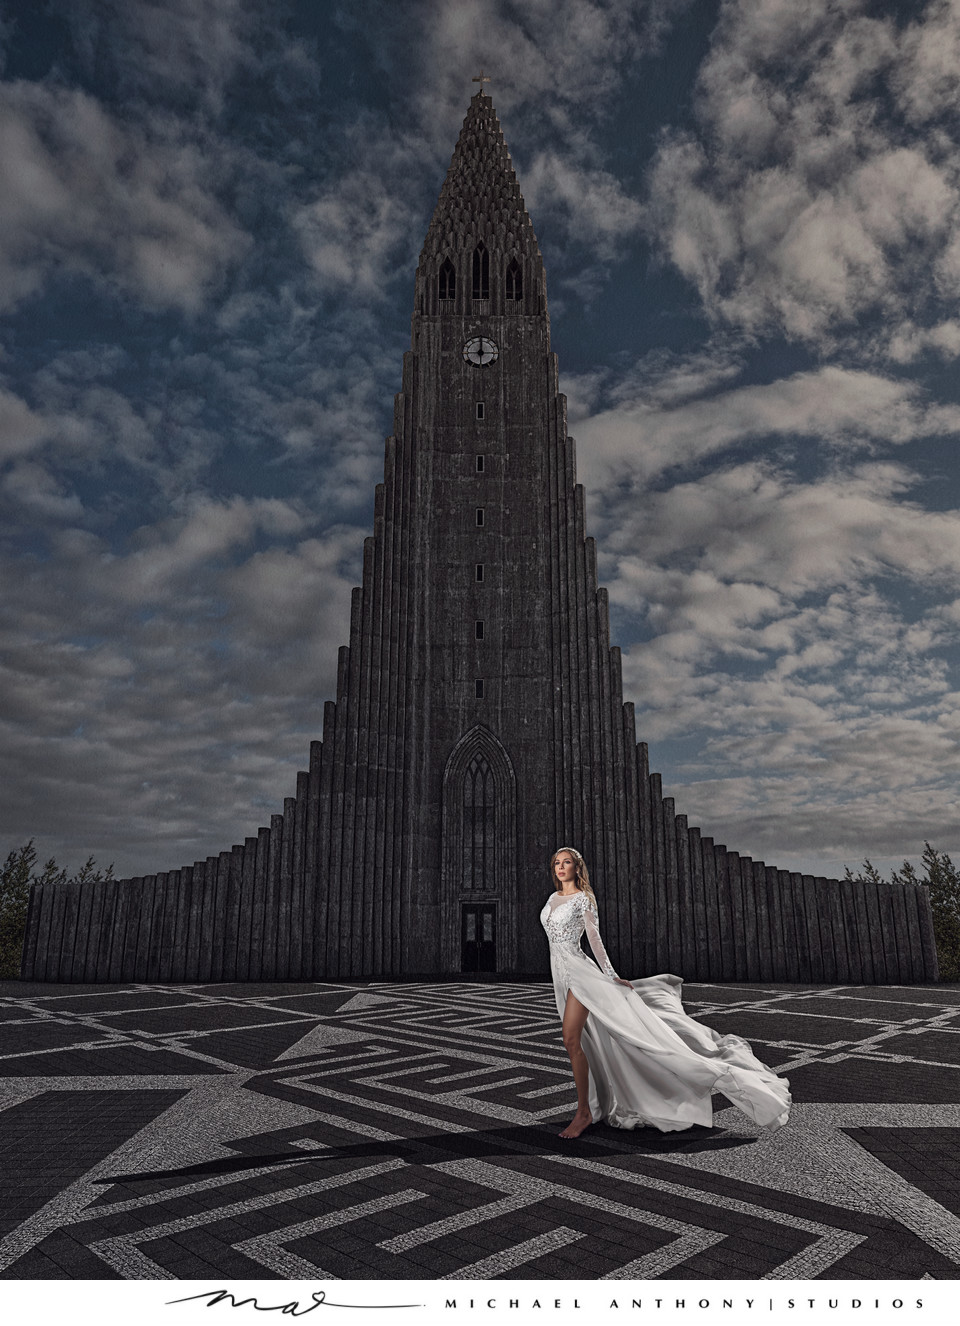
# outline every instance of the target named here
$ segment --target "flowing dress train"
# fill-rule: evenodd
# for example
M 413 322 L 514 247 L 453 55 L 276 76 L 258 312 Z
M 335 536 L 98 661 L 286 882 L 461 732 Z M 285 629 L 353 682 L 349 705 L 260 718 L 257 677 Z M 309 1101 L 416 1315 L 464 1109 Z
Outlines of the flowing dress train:
M 681 1002 L 682 978 L 665 973 L 620 984 L 600 938 L 597 910 L 587 895 L 579 891 L 571 895 L 552 893 L 539 917 L 549 940 L 552 978 L 558 1011 L 562 1020 L 569 991 L 590 1011 L 581 1038 L 590 1070 L 589 1106 L 594 1120 L 629 1129 L 651 1125 L 664 1132 L 712 1124 L 711 1093 L 721 1092 L 764 1130 L 773 1131 L 787 1122 L 791 1100 L 788 1083 L 758 1060 L 742 1037 L 719 1034 L 687 1016 Z M 586 931 L 596 963 L 581 949 L 581 938 Z

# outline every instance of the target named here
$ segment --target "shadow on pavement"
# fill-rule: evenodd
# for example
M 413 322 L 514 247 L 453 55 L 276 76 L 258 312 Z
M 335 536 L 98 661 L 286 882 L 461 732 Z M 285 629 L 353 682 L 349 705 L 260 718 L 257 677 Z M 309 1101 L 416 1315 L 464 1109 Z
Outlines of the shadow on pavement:
M 520 1127 L 432 1134 L 389 1141 L 370 1141 L 347 1146 L 330 1146 L 315 1152 L 298 1150 L 290 1153 L 268 1153 L 221 1158 L 178 1168 L 114 1175 L 93 1181 L 100 1185 L 189 1178 L 243 1173 L 249 1170 L 274 1166 L 320 1164 L 333 1160 L 363 1160 L 394 1156 L 410 1164 L 435 1164 L 444 1159 L 489 1159 L 503 1154 L 584 1155 L 595 1158 L 630 1155 L 652 1156 L 725 1150 L 755 1144 L 755 1138 L 723 1134 L 717 1130 L 694 1126 L 681 1133 L 661 1134 L 650 1128 L 628 1134 L 599 1125 L 577 1139 L 561 1140 L 553 1131 L 557 1123 Z

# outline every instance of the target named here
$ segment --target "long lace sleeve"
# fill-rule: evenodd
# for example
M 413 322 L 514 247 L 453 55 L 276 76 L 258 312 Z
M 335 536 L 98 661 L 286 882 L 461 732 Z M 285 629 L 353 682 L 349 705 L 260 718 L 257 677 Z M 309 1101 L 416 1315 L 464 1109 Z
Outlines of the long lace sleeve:
M 600 936 L 598 920 L 598 914 L 592 903 L 587 902 L 583 912 L 584 923 L 589 943 L 598 964 L 605 974 L 614 979 L 619 979 L 617 973 L 614 969 L 605 950 Z

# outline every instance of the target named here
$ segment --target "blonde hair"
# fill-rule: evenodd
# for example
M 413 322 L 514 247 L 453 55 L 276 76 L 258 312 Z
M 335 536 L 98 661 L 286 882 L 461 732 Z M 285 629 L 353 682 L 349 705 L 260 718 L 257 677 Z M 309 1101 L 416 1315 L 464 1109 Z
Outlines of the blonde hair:
M 575 869 L 575 886 L 588 896 L 596 908 L 596 897 L 591 885 L 587 866 L 581 854 L 577 849 L 570 847 L 562 847 L 557 849 L 551 858 L 549 869 L 557 892 L 561 891 L 561 887 L 555 875 L 555 864 L 560 855 L 566 853 L 572 857 Z

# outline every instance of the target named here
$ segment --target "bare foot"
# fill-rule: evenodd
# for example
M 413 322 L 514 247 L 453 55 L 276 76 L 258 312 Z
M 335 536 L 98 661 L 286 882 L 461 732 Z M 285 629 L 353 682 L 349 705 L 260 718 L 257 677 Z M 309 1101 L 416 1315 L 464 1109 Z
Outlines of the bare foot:
M 592 1124 L 592 1113 L 587 1109 L 577 1111 L 572 1121 L 559 1135 L 561 1138 L 575 1138 L 581 1135 L 583 1131 Z

